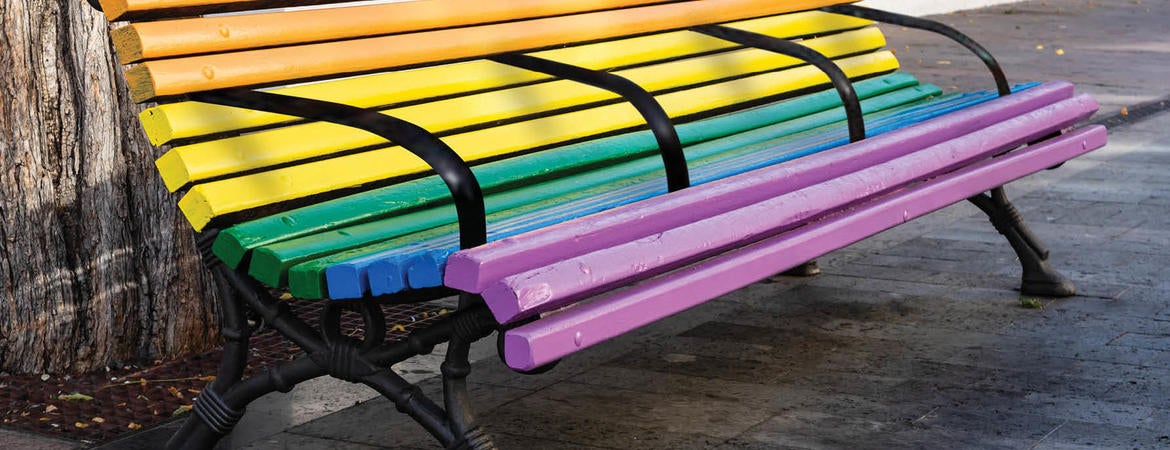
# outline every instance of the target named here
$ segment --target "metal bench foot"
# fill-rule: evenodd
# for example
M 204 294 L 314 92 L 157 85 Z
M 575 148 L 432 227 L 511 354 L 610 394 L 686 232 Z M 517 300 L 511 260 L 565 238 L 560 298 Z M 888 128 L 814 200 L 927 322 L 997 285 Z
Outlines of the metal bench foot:
M 1021 294 L 1048 297 L 1066 297 L 1075 295 L 1076 289 L 1072 281 L 1051 267 L 1048 261 L 1049 252 L 1027 227 L 1016 209 L 1007 199 L 1003 186 L 992 191 L 990 195 L 982 194 L 968 199 L 986 214 L 999 233 L 1005 236 L 1016 253 L 1023 269 L 1021 288 Z

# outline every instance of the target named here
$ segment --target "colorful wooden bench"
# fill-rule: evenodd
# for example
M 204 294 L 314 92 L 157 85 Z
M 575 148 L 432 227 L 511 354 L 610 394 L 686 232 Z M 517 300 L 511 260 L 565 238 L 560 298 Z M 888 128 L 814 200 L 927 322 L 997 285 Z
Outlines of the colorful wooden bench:
M 775 274 L 914 218 L 966 199 L 983 209 L 1016 251 L 1023 267 L 1021 291 L 1035 295 L 1072 296 L 1073 285 L 1047 265 L 1047 252 L 1008 202 L 1002 185 L 1105 145 L 1103 127 L 1074 127 L 1097 110 L 1095 102 L 1061 81 L 1010 86 L 992 57 L 968 38 L 938 23 L 848 5 L 849 1 L 664 0 L 438 0 L 352 5 L 305 0 L 100 0 L 100 7 L 115 25 L 111 36 L 134 101 L 157 103 L 140 115 L 149 139 L 166 150 L 156 160 L 165 187 L 180 194 L 179 206 L 194 228 L 205 261 L 219 283 L 225 351 L 219 374 L 196 400 L 193 415 L 167 445 L 173 448 L 208 448 L 230 431 L 253 399 L 323 375 L 368 384 L 416 420 L 446 448 L 493 448 L 467 403 L 468 345 L 497 331 L 500 356 L 515 371 L 536 374 L 572 353 Z M 949 94 L 901 72 L 874 20 L 939 32 L 976 52 L 994 74 L 995 91 Z M 244 379 L 251 311 L 305 351 L 306 356 Z M 381 305 L 436 301 L 458 295 L 456 311 L 400 341 L 388 342 Z M 389 368 L 446 342 L 441 407 Z M 277 296 L 281 292 L 304 299 L 325 299 L 317 328 L 297 318 Z M 361 314 L 363 339 L 348 338 L 340 328 L 345 310 Z

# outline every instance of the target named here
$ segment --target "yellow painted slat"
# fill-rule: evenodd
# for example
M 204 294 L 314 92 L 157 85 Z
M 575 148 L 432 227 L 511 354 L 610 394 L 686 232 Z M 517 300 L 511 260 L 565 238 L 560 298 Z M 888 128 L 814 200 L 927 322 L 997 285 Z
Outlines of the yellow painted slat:
M 520 0 L 498 1 L 470 0 L 429 0 L 307 10 L 274 12 L 135 23 L 113 30 L 111 36 L 119 58 L 123 64 L 144 60 L 268 47 L 374 36 L 568 14 L 658 3 L 664 0 Z
M 271 91 L 287 95 L 331 101 L 362 107 L 374 107 L 427 98 L 500 87 L 546 79 L 545 75 L 484 61 L 472 61 L 457 64 L 350 78 L 277 89 Z M 628 39 L 539 52 L 533 55 L 599 70 L 644 63 L 675 56 L 716 51 L 734 46 L 729 42 L 690 32 L 671 32 Z M 152 143 L 158 146 L 177 139 L 184 139 L 276 124 L 295 119 L 287 116 L 251 110 L 196 102 L 180 102 L 151 107 L 140 114 L 142 124 Z M 817 12 L 803 12 L 737 22 L 732 25 L 738 28 L 779 37 L 795 37 L 864 27 L 872 22 L 847 16 Z
M 125 72 L 133 100 L 140 102 L 159 97 L 232 87 L 251 86 L 451 60 L 666 30 L 814 9 L 843 2 L 839 0 L 700 0 L 515 22 L 340 41 L 150 61 L 134 66 Z
M 428 169 L 417 157 L 397 146 L 239 177 L 196 185 L 179 201 L 180 208 L 196 230 L 201 230 L 213 217 L 265 205 L 359 185 L 389 177 L 421 172 Z M 635 126 L 643 122 L 641 116 L 627 103 L 611 105 L 451 136 L 443 139 L 466 160 L 473 161 L 490 156 Z M 827 77 L 812 66 L 801 67 L 658 96 L 658 100 L 670 115 L 676 117 L 827 83 Z M 889 51 L 838 60 L 838 64 L 851 77 L 896 70 L 898 63 Z
M 157 165 L 166 185 L 173 191 L 191 182 L 325 155 L 385 143 L 382 139 L 364 131 L 328 123 L 309 123 L 173 148 L 157 161 Z M 433 132 L 438 132 L 542 113 L 615 98 L 610 92 L 567 80 L 562 80 L 505 90 L 496 91 L 387 110 L 386 114 L 409 121 Z M 616 72 L 652 92 L 692 85 L 801 64 L 801 60 L 752 48 L 737 51 L 671 62 Z M 807 46 L 833 57 L 880 49 L 885 43 L 881 32 L 872 27 L 802 42 Z

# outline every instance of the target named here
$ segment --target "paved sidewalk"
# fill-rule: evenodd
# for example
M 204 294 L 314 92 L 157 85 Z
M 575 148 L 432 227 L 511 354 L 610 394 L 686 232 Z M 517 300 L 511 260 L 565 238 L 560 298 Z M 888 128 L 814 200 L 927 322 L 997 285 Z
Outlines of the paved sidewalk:
M 485 358 L 475 364 L 470 380 L 480 415 L 503 448 L 773 449 L 782 448 L 1170 448 L 1170 253 L 1170 124 L 1161 101 L 1169 96 L 1170 39 L 1163 30 L 1170 21 L 1170 2 L 1145 0 L 1065 1 L 1028 2 L 940 17 L 987 46 L 1003 63 L 1012 81 L 1067 79 L 1102 102 L 1101 118 L 1117 118 L 1108 148 L 1009 186 L 1010 193 L 1037 234 L 1051 247 L 1054 266 L 1077 281 L 1081 294 L 1073 299 L 1042 302 L 1043 309 L 1024 309 L 1017 292 L 1018 266 L 1006 242 L 973 207 L 959 204 L 820 259 L 824 274 L 810 279 L 781 278 L 752 286 L 573 357 L 548 374 L 531 377 L 512 374 L 494 359 L 494 341 L 476 350 Z M 374 399 L 313 420 L 299 416 L 287 430 L 250 428 L 223 447 L 261 449 L 302 448 L 310 449 L 433 448 L 434 443 L 383 399 Z M 890 42 L 907 70 L 950 90 L 991 87 L 978 61 L 956 45 L 930 34 L 887 27 Z M 157 448 L 174 427 L 166 427 L 108 444 L 104 448 Z M 273 407 L 259 414 L 274 418 L 302 413 Z M 328 400 L 349 405 L 367 397 L 348 395 Z M 427 392 L 437 392 L 437 380 L 419 382 Z M 68 444 L 45 442 L 43 448 L 68 448 Z

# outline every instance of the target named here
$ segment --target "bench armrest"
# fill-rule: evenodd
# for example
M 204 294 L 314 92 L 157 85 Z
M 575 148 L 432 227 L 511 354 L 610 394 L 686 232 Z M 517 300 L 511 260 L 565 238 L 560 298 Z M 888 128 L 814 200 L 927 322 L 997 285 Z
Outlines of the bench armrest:
M 446 184 L 452 195 L 457 212 L 461 248 L 470 248 L 486 243 L 486 217 L 482 190 L 468 164 L 452 149 L 434 135 L 422 128 L 409 122 L 373 111 L 344 104 L 244 89 L 230 89 L 192 94 L 192 100 L 210 103 L 276 113 L 334 123 L 364 130 L 396 143 L 419 157 L 433 169 Z
M 1001 66 L 991 53 L 971 38 L 954 28 L 936 21 L 884 11 L 853 5 L 835 5 L 822 8 L 823 11 L 840 14 L 927 31 L 942 35 L 955 41 L 971 51 L 983 61 L 994 77 L 997 89 L 1001 97 L 1011 94 L 1011 89 Z

